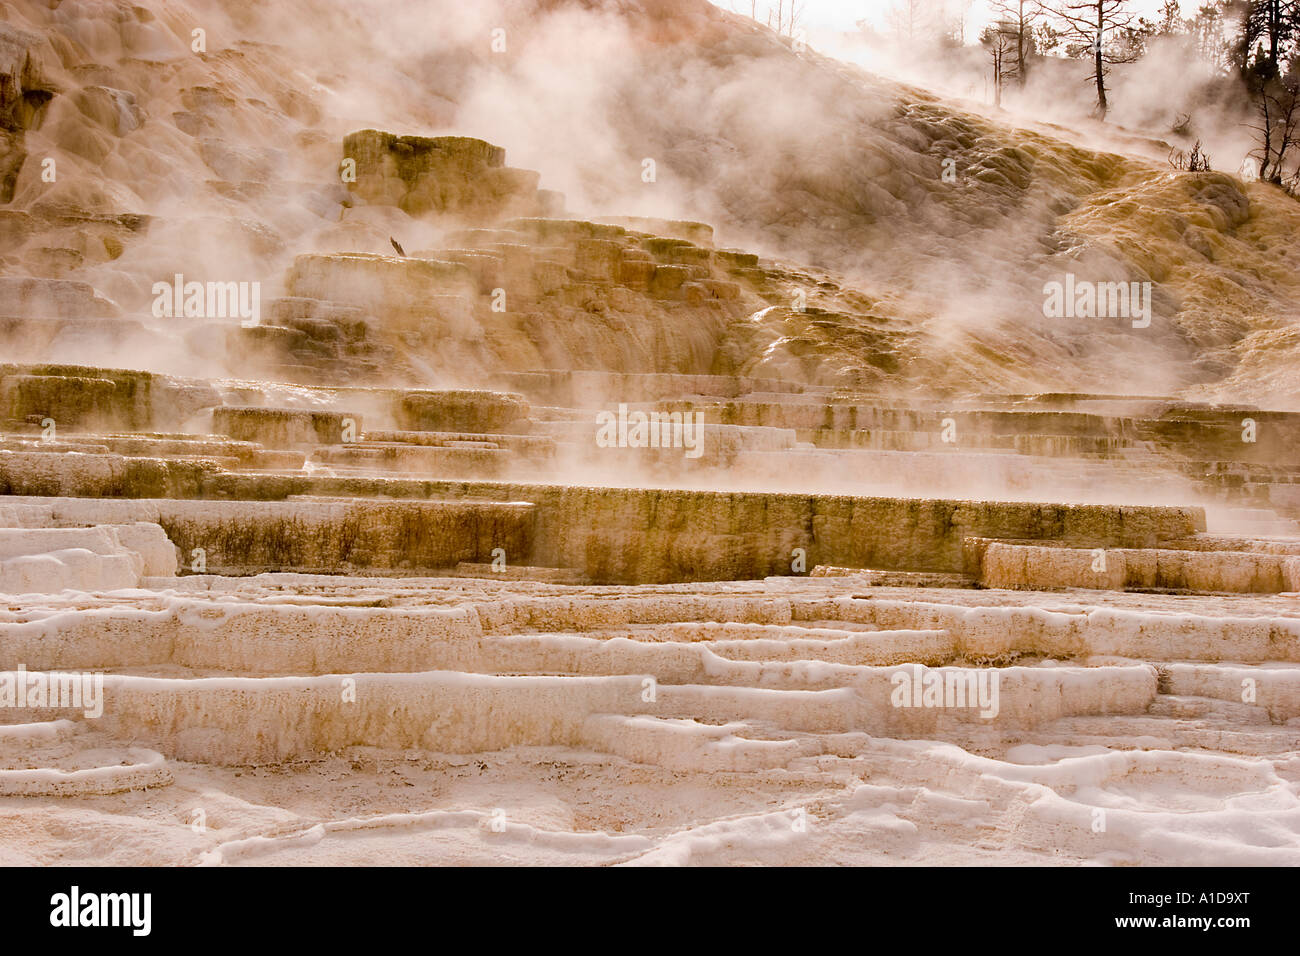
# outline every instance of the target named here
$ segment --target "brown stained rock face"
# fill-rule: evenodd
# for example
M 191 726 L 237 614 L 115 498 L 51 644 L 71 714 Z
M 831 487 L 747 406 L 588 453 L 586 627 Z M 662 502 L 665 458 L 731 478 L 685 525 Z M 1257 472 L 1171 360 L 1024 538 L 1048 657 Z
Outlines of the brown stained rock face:
M 491 433 L 501 431 L 510 431 L 522 425 L 527 416 L 528 406 L 521 396 L 504 393 L 465 390 L 461 391 L 418 392 L 406 393 L 401 400 L 398 417 L 402 427 L 414 431 Z
M 46 78 L 46 69 L 42 61 L 43 45 L 40 37 L 14 28 L 6 23 L 0 23 L 0 204 L 12 201 L 17 178 L 26 160 L 25 132 L 40 125 L 46 107 L 56 90 Z
M 152 377 L 146 373 L 58 366 L 0 366 L 0 417 L 19 422 L 52 422 L 56 429 L 71 430 L 148 428 L 152 422 L 153 410 L 151 398 Z
M 261 407 L 221 407 L 213 410 L 213 431 L 236 440 L 256 442 L 274 449 L 285 449 L 322 444 L 337 444 L 361 434 L 361 417 L 355 413 Z
M 351 193 L 370 204 L 396 206 L 412 216 L 445 215 L 475 223 L 488 224 L 513 216 L 537 215 L 554 206 L 554 200 L 538 196 L 539 174 L 504 166 L 505 150 L 475 138 L 451 136 L 437 137 L 401 136 L 376 130 L 363 130 L 346 136 L 343 146 L 343 159 L 356 161 L 356 181 L 348 183 Z
M 90 285 L 79 281 L 7 276 L 0 276 L 0 302 L 4 303 L 4 313 L 10 315 L 49 318 L 113 317 L 121 313 L 116 304 L 100 295 Z
M 287 281 L 290 294 L 350 305 L 364 305 L 381 308 L 417 309 L 435 295 L 457 292 L 474 295 L 477 291 L 471 272 L 461 263 L 378 255 L 343 254 L 339 255 L 303 255 L 296 258 Z
M 295 568 L 310 569 L 326 573 L 354 573 L 364 569 L 415 571 L 454 567 L 460 561 L 490 561 L 493 547 L 505 548 L 515 556 L 531 552 L 532 505 L 525 504 L 410 501 L 385 503 L 350 500 L 323 502 L 157 502 L 159 520 L 173 542 L 187 555 L 194 547 L 204 547 L 210 558 L 209 569 L 221 573 L 243 574 Z

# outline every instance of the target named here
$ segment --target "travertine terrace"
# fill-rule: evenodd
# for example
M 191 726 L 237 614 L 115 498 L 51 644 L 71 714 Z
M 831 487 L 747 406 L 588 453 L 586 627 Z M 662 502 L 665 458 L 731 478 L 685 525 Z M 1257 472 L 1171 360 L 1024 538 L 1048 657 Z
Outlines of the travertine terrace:
M 369 863 L 727 864 L 928 863 L 1300 864 L 1300 414 L 1179 388 L 1174 394 L 954 388 L 907 373 L 921 333 L 836 276 L 719 243 L 706 222 L 575 213 L 537 172 L 507 166 L 506 149 L 473 136 L 357 127 L 334 139 L 300 136 L 295 148 L 355 167 L 339 184 L 280 183 L 330 210 L 329 228 L 273 251 L 259 316 L 210 315 L 208 294 L 161 317 L 121 271 L 98 285 L 86 240 L 126 256 L 160 224 L 34 205 L 0 211 L 6 266 L 0 285 L 0 688 L 0 863 L 319 864 Z M 47 42 L 16 30 L 1 37 L 10 138 L 39 135 L 31 115 L 71 95 L 99 125 L 145 122 L 128 96 L 41 78 Z M 230 106 L 219 89 L 195 84 L 174 123 L 199 127 Z M 220 188 L 253 205 L 270 178 L 245 168 Z M 100 695 L 54 700 L 61 675 Z M 151 358 L 159 341 L 186 357 L 168 370 Z M 83 151 L 132 132 L 95 129 Z M 15 698 L 18 675 L 50 696 Z

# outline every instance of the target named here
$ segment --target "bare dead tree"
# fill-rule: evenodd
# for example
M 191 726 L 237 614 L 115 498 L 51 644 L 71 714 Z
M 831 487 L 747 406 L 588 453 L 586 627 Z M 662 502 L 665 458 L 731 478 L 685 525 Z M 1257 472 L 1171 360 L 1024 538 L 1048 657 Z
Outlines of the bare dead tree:
M 1090 59 L 1093 67 L 1086 81 L 1095 83 L 1097 94 L 1096 114 L 1104 121 L 1109 108 L 1105 81 L 1113 64 L 1133 61 L 1138 55 L 1131 49 L 1123 49 L 1117 41 L 1122 33 L 1132 27 L 1136 15 L 1129 10 L 1129 0 L 1059 0 L 1048 9 L 1064 24 L 1067 38 L 1076 41 L 1075 49 Z
M 1035 30 L 1043 12 L 1040 0 L 994 0 L 990 5 L 1000 29 L 1011 29 L 1014 42 L 1014 75 L 1018 84 L 1023 87 L 1026 82 L 1028 74 L 1028 61 L 1035 48 Z
M 1178 171 L 1203 172 L 1211 171 L 1210 158 L 1202 149 L 1201 142 L 1198 138 L 1190 151 L 1171 149 L 1168 159 L 1169 165 Z
M 953 47 L 958 48 L 965 46 L 966 38 L 966 30 L 969 19 L 970 8 L 973 4 L 973 0 L 943 0 L 943 10 L 942 14 L 946 22 L 946 39 Z
M 791 11 L 788 23 L 788 36 L 794 37 L 801 24 L 805 10 L 805 4 L 791 0 Z
M 774 28 L 779 35 L 782 31 L 782 25 L 784 14 L 784 0 L 777 0 L 775 12 L 771 4 L 768 6 L 766 22 L 768 26 Z M 775 25 L 773 21 L 774 11 L 775 13 Z
M 1250 155 L 1260 161 L 1260 180 L 1281 185 L 1286 177 L 1286 160 L 1293 150 L 1300 151 L 1300 77 L 1291 75 L 1266 84 L 1255 94 L 1256 120 L 1251 126 L 1259 136 L 1259 145 Z
M 1010 23 L 997 23 L 985 28 L 980 37 L 980 42 L 988 52 L 991 63 L 994 95 L 994 105 L 1000 107 L 1005 79 L 1015 75 L 1015 38 Z
M 1188 156 L 1188 170 L 1194 172 L 1206 172 L 1211 171 L 1210 159 L 1209 155 L 1202 150 L 1201 141 L 1198 139 L 1194 144 Z
M 1300 137 L 1296 134 L 1300 126 L 1300 82 L 1293 76 L 1279 82 L 1272 94 L 1274 111 L 1278 118 L 1277 134 L 1275 138 L 1276 148 L 1273 164 L 1268 180 L 1276 184 L 1283 183 L 1288 152 L 1293 146 L 1300 150 Z
M 739 11 L 734 0 L 731 5 L 732 11 L 744 14 L 746 6 L 748 11 L 747 15 L 754 21 L 764 23 L 780 35 L 793 37 L 802 22 L 805 10 L 805 3 L 798 0 L 777 0 L 763 4 L 756 0 L 748 0 L 747 4 L 742 2 Z
M 934 32 L 936 20 L 936 13 L 932 0 L 896 0 L 886 13 L 886 20 L 892 32 L 900 39 L 910 43 L 927 38 Z
M 1256 94 L 1257 123 L 1251 126 L 1260 136 L 1260 146 L 1249 155 L 1259 160 L 1260 164 L 1260 180 L 1266 179 L 1273 152 L 1273 135 L 1275 119 L 1270 98 L 1261 91 Z
M 779 35 L 793 37 L 797 28 L 803 17 L 805 5 L 797 0 L 776 0 L 775 4 L 768 2 L 766 23 Z

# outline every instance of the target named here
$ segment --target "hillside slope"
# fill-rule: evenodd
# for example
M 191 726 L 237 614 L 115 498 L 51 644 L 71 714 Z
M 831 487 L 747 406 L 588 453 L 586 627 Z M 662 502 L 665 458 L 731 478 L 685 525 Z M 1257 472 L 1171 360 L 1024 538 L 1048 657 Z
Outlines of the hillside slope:
M 699 0 L 462 4 L 330 3 L 101 2 L 8 3 L 0 27 L 1 198 L 0 259 L 4 275 L 86 281 L 144 329 L 154 347 L 103 340 L 116 362 L 181 372 L 240 371 L 241 354 L 148 316 L 153 283 L 173 276 L 259 281 L 278 293 L 294 255 L 312 252 L 390 253 L 390 235 L 412 250 L 445 244 L 442 224 L 389 206 L 359 203 L 338 179 L 342 138 L 365 127 L 405 134 L 478 136 L 505 148 L 512 165 L 539 170 L 542 186 L 565 193 L 569 216 L 642 215 L 712 222 L 719 242 L 766 255 L 763 280 L 743 285 L 738 306 L 706 315 L 687 303 L 664 317 L 664 343 L 678 322 L 691 347 L 620 351 L 618 329 L 640 317 L 607 301 L 543 305 L 527 319 L 534 346 L 562 327 L 578 344 L 560 350 L 487 344 L 471 356 L 408 355 L 411 374 L 448 382 L 540 360 L 553 367 L 777 374 L 850 387 L 1002 391 L 1181 391 L 1200 397 L 1292 407 L 1300 404 L 1300 376 L 1291 360 L 1300 292 L 1300 206 L 1274 191 L 1220 174 L 1174 174 L 1136 158 L 1099 153 L 963 112 L 923 91 L 891 83 L 805 50 Z M 1043 284 L 1068 273 L 1085 282 L 1152 281 L 1154 321 L 1140 329 L 1121 319 L 1044 319 Z M 77 334 L 52 335 L 49 359 L 79 359 Z M 18 301 L 11 287 L 0 314 L 26 316 L 50 309 Z

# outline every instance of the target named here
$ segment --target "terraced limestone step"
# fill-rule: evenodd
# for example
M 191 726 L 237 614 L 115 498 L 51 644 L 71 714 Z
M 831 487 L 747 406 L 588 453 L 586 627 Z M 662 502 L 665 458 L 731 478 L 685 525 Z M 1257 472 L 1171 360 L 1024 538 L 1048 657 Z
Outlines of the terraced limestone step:
M 343 155 L 356 161 L 356 178 L 347 188 L 370 203 L 394 204 L 414 217 L 434 212 L 476 223 L 489 223 L 516 215 L 545 215 L 559 210 L 563 198 L 538 189 L 538 173 L 504 166 L 505 150 L 480 140 L 454 136 L 433 137 L 401 136 L 369 129 L 350 133 L 344 140 Z
M 365 441 L 317 448 L 311 458 L 312 463 L 328 467 L 337 474 L 346 468 L 357 474 L 378 472 L 395 475 L 408 474 L 472 479 L 495 478 L 503 475 L 514 456 L 507 450 L 476 442 L 465 442 L 458 445 L 424 446 L 409 444 Z
M 221 407 L 213 410 L 213 430 L 238 441 L 253 442 L 274 449 L 287 449 L 337 443 L 354 439 L 361 434 L 361 419 L 359 415 L 347 412 L 259 407 Z
M 905 471 L 912 492 L 943 497 L 961 489 L 971 466 L 981 472 L 984 496 L 1020 498 L 1047 487 L 1074 500 L 1112 494 L 1117 503 L 1157 498 L 1188 503 L 1211 499 L 1216 509 L 1227 503 L 1234 527 L 1247 527 L 1247 510 L 1259 513 L 1255 527 L 1277 533 L 1300 508 L 1300 473 L 1287 465 L 1221 460 L 1201 475 L 1195 448 L 1133 438 L 1136 418 L 1070 410 L 1063 399 L 1051 412 L 1029 407 L 965 408 L 924 400 L 841 399 L 810 387 L 723 376 L 626 375 L 574 373 L 520 373 L 510 381 L 530 394 L 568 402 L 544 411 L 546 433 L 573 445 L 568 453 L 590 462 L 603 483 L 620 484 L 651 465 L 661 481 L 712 471 L 742 472 L 750 487 L 782 487 L 797 470 L 823 491 L 892 491 Z M 158 494 L 194 494 L 202 471 L 177 470 L 187 458 L 232 468 L 225 451 L 235 452 L 240 468 L 283 470 L 296 464 L 275 454 L 250 459 L 240 446 L 194 445 L 183 447 L 125 437 L 158 432 L 159 426 L 236 400 L 245 411 L 217 410 L 223 429 L 266 438 L 264 445 L 312 445 L 314 428 L 305 425 L 291 436 L 271 418 L 340 415 L 370 425 L 372 431 L 427 430 L 473 434 L 525 433 L 536 430 L 527 401 L 518 394 L 465 390 L 321 388 L 309 395 L 309 408 L 274 408 L 275 387 L 237 386 L 238 396 L 204 383 L 135 372 L 67 366 L 6 366 L 0 382 L 11 397 L 11 428 L 36 441 L 47 418 L 66 433 L 114 435 L 108 450 L 165 460 L 162 466 L 83 462 L 81 470 L 111 471 L 115 487 L 146 479 Z M 639 396 L 656 401 L 647 410 L 693 409 L 705 414 L 706 450 L 700 458 L 654 461 L 646 449 L 602 449 L 594 444 L 594 415 L 601 403 Z M 1176 403 L 1120 409 L 1083 397 L 1075 402 L 1078 407 L 1171 415 Z M 59 493 L 59 478 L 14 482 L 10 493 Z M 1242 410 L 1188 407 L 1177 412 L 1220 424 Z M 453 457 L 446 478 L 503 473 L 469 469 Z M 1261 414 L 1260 422 L 1274 431 L 1289 428 L 1289 418 Z M 691 391 L 739 398 L 728 402 L 678 398 Z M 953 421 L 957 440 L 943 441 L 942 423 Z M 253 408 L 267 409 L 263 427 L 252 424 Z M 361 463 L 339 464 L 354 475 L 367 468 Z M 418 472 L 438 478 L 438 463 Z M 68 475 L 68 482 L 86 487 L 84 478 Z M 239 425 L 226 421 L 236 416 L 251 419 Z
M 1164 539 L 1186 537 L 1204 527 L 1200 509 L 1107 507 L 784 494 L 746 494 L 626 488 L 581 488 L 536 484 L 228 475 L 212 480 L 213 497 L 281 499 L 294 495 L 324 495 L 462 498 L 533 502 L 536 506 L 534 546 L 527 564 L 580 568 L 595 581 L 615 583 L 742 579 L 789 573 L 798 548 L 808 563 L 956 573 L 964 571 L 963 539 L 973 535 L 1022 536 L 1098 546 L 1154 546 Z
M 104 532 L 104 549 L 113 546 L 114 534 L 130 548 L 149 549 L 150 563 L 116 586 L 136 586 L 142 573 L 171 574 L 176 570 L 175 552 L 179 550 L 181 571 L 204 573 L 252 574 L 270 570 L 292 570 L 347 573 L 363 568 L 400 574 L 455 566 L 462 561 L 490 562 L 499 548 L 510 561 L 525 561 L 532 548 L 533 506 L 527 502 L 439 501 L 384 501 L 345 499 L 266 502 L 154 500 L 105 501 L 99 500 L 30 501 L 42 513 L 30 520 L 56 526 L 110 521 L 115 527 Z M 31 542 L 38 555 L 54 551 L 64 535 L 76 541 L 76 527 L 6 530 L 0 532 Z M 32 557 L 38 564 L 51 559 Z M 56 586 L 36 590 L 61 590 Z
M 1001 672 L 996 712 L 979 713 L 980 702 L 953 708 L 898 707 L 890 703 L 896 670 L 875 670 L 868 685 L 824 691 L 779 690 L 661 684 L 653 701 L 643 700 L 644 681 L 637 676 L 607 677 L 494 676 L 446 672 L 338 675 L 301 678 L 212 678 L 170 679 L 108 675 L 103 680 L 103 715 L 95 728 L 116 737 L 144 741 L 176 759 L 223 763 L 265 763 L 358 745 L 397 748 L 419 747 L 445 753 L 470 753 L 521 745 L 586 744 L 581 732 L 590 715 L 605 713 L 647 714 L 680 719 L 684 712 L 706 722 L 752 720 L 784 726 L 793 731 L 842 733 L 857 729 L 908 736 L 934 731 L 949 721 L 995 721 L 1026 726 L 1083 713 L 1142 713 L 1155 695 L 1156 676 L 1150 667 L 1094 669 L 1092 677 L 1107 677 L 1110 687 L 1102 694 L 1099 680 L 1079 679 L 1016 667 Z M 66 707 L 21 707 L 39 720 L 65 716 Z
M 43 727 L 31 744 L 0 739 L 0 758 L 22 772 L 13 793 L 109 793 L 125 785 L 165 787 L 175 760 L 239 767 L 321 758 L 327 753 L 465 754 L 486 769 L 504 754 L 540 746 L 551 762 L 576 753 L 590 771 L 609 759 L 637 774 L 670 773 L 692 784 L 722 773 L 755 786 L 770 773 L 810 783 L 850 774 L 875 781 L 853 805 L 917 800 L 880 783 L 890 779 L 992 807 L 1037 806 L 1046 791 L 1072 798 L 1081 779 L 1128 781 L 1148 773 L 1179 779 L 1185 801 L 1276 786 L 1274 764 L 1300 745 L 1295 677 L 1300 656 L 1300 618 L 1231 613 L 1202 600 L 1203 615 L 1120 606 L 1056 604 L 1025 592 L 873 589 L 874 598 L 849 597 L 835 577 L 638 588 L 597 588 L 524 580 L 343 578 L 283 574 L 254 578 L 193 577 L 135 607 L 116 602 L 62 606 L 58 598 L 0 613 L 0 673 L 23 663 L 29 675 L 57 660 L 62 667 L 128 669 L 104 676 L 103 715 L 92 719 L 70 708 L 21 708 L 13 717 Z M 76 773 L 111 765 L 99 757 L 125 739 L 159 756 L 131 755 L 102 787 Z M 903 686 L 934 689 L 933 706 L 901 701 Z M 1107 825 L 1125 829 L 1123 813 L 1110 808 Z M 917 593 L 949 594 L 951 602 L 917 600 Z M 1201 818 L 1183 806 L 1176 828 Z M 1269 827 L 1269 820 L 1239 817 L 1238 825 Z M 934 821 L 934 809 L 920 807 L 917 819 Z M 1251 754 L 1254 765 L 1222 754 Z
M 20 528 L 0 527 L 0 593 L 18 594 L 70 590 L 97 591 L 139 587 L 144 576 L 161 577 L 176 575 L 177 563 L 175 549 L 159 525 L 144 522 L 130 524 L 103 525 L 87 528 Z
M 1267 554 L 1238 551 L 1188 551 L 1161 549 L 1092 549 L 1057 548 L 993 542 L 983 550 L 980 581 L 985 587 L 1034 589 L 1073 588 L 1136 589 L 1168 589 L 1201 592 L 1277 593 L 1300 591 L 1300 555 Z

